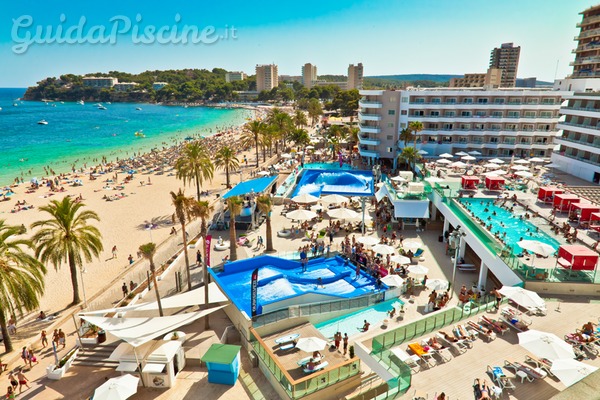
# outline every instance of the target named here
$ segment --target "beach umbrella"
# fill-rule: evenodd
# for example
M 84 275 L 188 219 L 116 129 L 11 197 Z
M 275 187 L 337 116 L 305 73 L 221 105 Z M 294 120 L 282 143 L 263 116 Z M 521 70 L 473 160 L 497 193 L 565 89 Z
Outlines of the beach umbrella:
M 361 215 L 360 214 L 353 210 L 346 208 L 335 208 L 337 209 L 332 209 L 327 211 L 328 215 L 332 218 L 341 219 L 346 219 L 357 218 Z
M 485 168 L 500 168 L 500 165 L 495 163 L 487 163 L 483 165 Z
M 575 356 L 572 346 L 554 334 L 531 329 L 524 332 L 518 333 L 519 344 L 524 348 L 538 357 L 550 360 L 563 359 L 573 359 Z
M 525 159 L 520 159 L 513 162 L 516 164 L 528 164 L 531 162 Z
M 542 309 L 545 308 L 545 301 L 535 292 L 520 287 L 504 286 L 498 290 L 498 292 L 524 308 L 532 309 L 538 308 Z
M 286 216 L 288 219 L 301 221 L 310 220 L 317 217 L 317 215 L 314 211 L 299 209 L 301 210 L 295 210 L 287 213 Z
M 545 162 L 545 160 L 541 158 L 535 157 L 534 158 L 530 158 L 529 161 L 533 163 L 544 162 Z
M 308 352 L 320 351 L 325 349 L 327 345 L 327 341 L 320 338 L 314 337 L 309 337 L 305 338 L 300 338 L 297 343 L 295 347 L 303 351 Z
M 411 259 L 407 257 L 400 255 L 395 255 L 390 258 L 390 261 L 395 263 L 403 265 L 407 265 L 411 263 Z
M 458 161 L 451 164 L 450 163 L 450 167 L 457 168 L 463 168 L 467 166 L 468 164 L 465 163 L 460 161 Z
M 358 238 L 357 237 L 357 241 L 367 246 L 372 246 L 380 243 L 380 239 L 375 237 L 369 236 L 362 236 Z
M 447 153 L 442 153 L 444 154 L 439 155 L 439 157 L 444 158 L 451 158 L 455 157 L 451 154 Z
M 349 202 L 349 200 L 347 197 L 337 194 L 334 194 L 322 197 L 321 196 L 321 200 L 326 203 L 331 204 L 336 204 Z
M 318 150 L 314 151 L 314 154 L 317 155 L 322 155 L 323 153 L 323 151 L 321 150 Z
M 448 290 L 449 284 L 449 282 L 445 280 L 437 279 L 428 279 L 426 282 L 425 286 L 430 289 L 438 291 L 443 291 Z
M 481 155 L 482 153 L 478 151 L 471 151 L 467 153 L 474 156 L 476 156 Z
M 408 271 L 413 274 L 418 275 L 424 275 L 428 273 L 429 269 L 422 265 L 418 264 L 416 265 L 412 265 L 408 267 Z
M 496 158 L 493 159 L 488 161 L 490 162 L 498 164 L 504 164 L 505 162 L 503 160 Z
M 137 393 L 138 387 L 139 377 L 128 374 L 110 379 L 97 388 L 94 392 L 93 399 L 96 400 L 116 400 L 127 399 Z
M 290 154 L 288 153 L 284 153 L 279 156 L 284 159 L 290 159 L 294 157 Z
M 430 183 L 436 183 L 443 182 L 444 180 L 444 179 L 436 177 L 427 177 L 429 178 L 425 178 L 425 182 L 426 181 Z
M 401 287 L 404 283 L 404 279 L 397 275 L 393 274 L 389 274 L 381 279 L 382 283 L 383 283 L 388 286 L 393 287 Z
M 531 172 L 525 171 L 518 171 L 514 174 L 516 175 L 525 178 L 530 178 L 534 176 Z
M 309 145 L 304 148 L 308 150 L 313 150 L 315 147 L 311 145 Z
M 514 165 L 509 168 L 516 171 L 522 171 L 529 170 L 529 168 L 522 165 Z
M 592 373 L 599 369 L 598 367 L 592 366 L 573 359 L 566 358 L 568 359 L 560 359 L 552 360 L 552 366 L 550 370 L 566 387 L 570 386 L 578 382 Z
M 402 242 L 401 247 L 407 249 L 414 251 L 415 251 L 424 245 L 423 244 L 423 243 L 418 241 L 406 240 Z
M 390 180 L 397 182 L 406 182 L 407 180 L 401 176 L 398 176 L 390 178 Z
M 304 193 L 294 197 L 291 199 L 293 202 L 300 203 L 314 203 L 320 200 L 319 199 L 319 198 L 310 194 L 306 193 Z
M 426 155 L 429 154 L 427 151 L 423 150 L 419 150 L 418 153 L 418 154 L 422 155 Z
M 260 176 L 265 176 L 270 175 L 270 173 L 266 171 L 260 171 L 256 174 Z
M 310 207 L 310 210 L 315 211 L 319 211 L 324 209 L 324 206 L 321 204 L 316 204 L 318 205 L 314 205 Z
M 474 157 L 470 155 L 465 155 L 467 156 L 463 156 L 462 155 L 461 160 L 470 161 L 476 160 L 476 157 Z
M 374 252 L 378 254 L 386 255 L 390 255 L 395 253 L 396 251 L 394 247 L 388 245 L 382 244 L 376 244 L 370 249 Z
M 508 172 L 504 170 L 498 169 L 500 170 L 489 171 L 482 174 L 485 176 L 498 176 L 507 174 Z
M 435 162 L 438 164 L 450 164 L 453 162 L 447 159 L 443 158 L 444 159 L 440 159 Z
M 517 245 L 523 249 L 527 250 L 544 257 L 550 256 L 556 252 L 556 249 L 552 246 L 542 242 L 535 240 L 524 240 L 517 242 Z
M 456 156 L 466 156 L 469 154 L 465 152 L 460 151 L 462 152 L 455 153 Z

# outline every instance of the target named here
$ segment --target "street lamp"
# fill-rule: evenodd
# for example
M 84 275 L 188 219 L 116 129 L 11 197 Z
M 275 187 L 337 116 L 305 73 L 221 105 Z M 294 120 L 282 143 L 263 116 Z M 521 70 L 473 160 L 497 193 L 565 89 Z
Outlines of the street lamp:
M 461 230 L 461 226 L 459 224 L 454 231 L 449 236 L 448 240 L 454 242 L 455 246 L 453 268 L 453 273 L 452 277 L 451 286 L 450 298 L 454 297 L 453 296 L 457 267 L 460 250 L 462 243 L 463 238 L 467 234 Z

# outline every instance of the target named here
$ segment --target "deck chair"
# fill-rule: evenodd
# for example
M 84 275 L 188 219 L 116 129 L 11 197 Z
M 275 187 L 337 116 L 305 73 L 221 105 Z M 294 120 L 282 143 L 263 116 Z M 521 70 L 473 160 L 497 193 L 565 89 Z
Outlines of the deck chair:
M 576 334 L 567 334 L 564 338 L 565 341 L 573 346 L 574 348 L 577 347 L 584 349 L 593 355 L 597 356 L 599 353 L 598 347 L 594 344 L 599 340 L 595 338 L 593 341 L 587 342 L 580 340 Z
M 413 257 L 416 258 L 421 258 L 424 252 L 424 249 L 418 248 L 414 254 Z
M 407 346 L 411 351 L 430 367 L 434 366 L 436 363 L 435 359 L 433 357 L 433 352 L 430 352 L 425 349 L 421 344 L 417 343 L 411 343 Z
M 442 343 L 443 343 L 451 349 L 455 351 L 456 354 L 462 354 L 466 352 L 470 347 L 467 345 L 465 340 L 458 340 L 455 342 L 446 339 L 445 336 L 438 332 L 437 334 L 436 332 L 436 338 Z
M 456 327 L 462 335 L 467 337 L 472 342 L 474 342 L 477 338 L 479 334 L 478 332 L 467 328 L 468 327 L 462 324 L 457 324 Z
M 481 315 L 479 322 L 481 323 L 485 326 L 489 326 L 494 332 L 499 333 L 503 335 L 511 329 L 503 325 L 503 323 L 487 317 L 484 314 L 482 317 Z
M 515 374 L 519 371 L 523 372 L 527 376 L 520 375 L 522 381 L 526 378 L 530 383 L 537 379 L 542 379 L 546 378 L 548 374 L 543 370 L 539 368 L 531 368 L 528 366 L 519 362 L 515 362 L 504 360 L 504 368 L 509 370 L 509 368 L 514 370 Z
M 427 351 L 430 352 L 435 356 L 436 354 L 440 358 L 442 362 L 447 362 L 451 360 L 452 358 L 452 354 L 449 349 L 445 344 L 439 343 L 443 347 L 439 348 L 435 348 L 433 347 L 429 344 L 430 338 L 423 338 L 423 339 L 420 344 L 425 348 L 426 346 L 430 347 L 430 350 Z
M 327 367 L 328 366 L 328 362 L 326 361 L 324 361 L 315 366 L 315 368 L 311 370 L 312 369 L 305 368 L 303 369 L 304 373 L 305 373 L 309 374 L 323 369 Z
M 516 388 L 514 384 L 509 377 L 508 378 L 501 367 L 497 366 L 492 367 L 488 365 L 486 371 L 490 376 L 492 380 L 502 391 L 506 389 L 507 390 L 514 389 Z
M 525 362 L 532 364 L 537 368 L 545 371 L 548 375 L 553 376 L 555 375 L 551 372 L 552 365 L 552 361 L 544 358 L 538 358 L 533 356 L 527 355 L 525 357 Z
M 397 347 L 390 350 L 390 356 L 392 355 L 399 359 L 402 362 L 411 368 L 413 372 L 417 372 L 420 367 L 419 363 L 422 359 L 415 355 L 410 355 L 404 350 L 399 347 Z
M 489 342 L 495 339 L 496 339 L 496 335 L 492 330 L 491 332 L 483 326 L 472 321 L 468 321 L 467 324 L 469 328 L 479 333 L 479 337 L 483 337 L 484 338 Z

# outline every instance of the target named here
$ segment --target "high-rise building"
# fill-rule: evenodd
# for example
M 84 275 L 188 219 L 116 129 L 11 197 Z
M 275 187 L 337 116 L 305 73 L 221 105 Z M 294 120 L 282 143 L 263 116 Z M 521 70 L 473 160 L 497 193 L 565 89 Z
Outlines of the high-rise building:
M 312 88 L 314 84 L 317 80 L 317 66 L 310 63 L 306 63 L 302 68 L 302 83 L 305 88 L 310 89 Z
M 348 90 L 353 89 L 362 89 L 363 85 L 363 63 L 359 63 L 355 66 L 354 64 L 350 64 L 348 68 L 348 79 L 346 87 Z
M 260 92 L 266 90 L 270 90 L 278 86 L 278 69 L 277 65 L 273 64 L 269 64 L 267 65 L 256 65 L 256 81 L 257 91 Z
M 600 77 L 600 4 L 587 9 L 580 13 L 583 17 L 581 22 L 576 25 L 580 30 L 579 35 L 574 38 L 577 42 L 577 46 L 573 51 L 575 54 L 575 60 L 569 64 L 573 67 L 572 78 L 585 78 Z
M 244 72 L 238 71 L 232 71 L 226 73 L 226 82 L 231 83 L 229 82 L 237 81 L 241 81 L 245 80 L 247 76 Z
M 480 73 L 466 74 L 461 78 L 452 78 L 449 83 L 449 87 L 453 88 L 464 87 L 482 87 L 490 89 L 496 88 L 500 87 L 502 74 L 502 70 L 497 68 L 489 68 L 486 73 Z
M 489 68 L 498 68 L 502 70 L 501 87 L 515 87 L 516 83 L 517 73 L 520 54 L 520 46 L 515 47 L 513 43 L 503 43 L 500 48 L 494 48 L 491 52 Z

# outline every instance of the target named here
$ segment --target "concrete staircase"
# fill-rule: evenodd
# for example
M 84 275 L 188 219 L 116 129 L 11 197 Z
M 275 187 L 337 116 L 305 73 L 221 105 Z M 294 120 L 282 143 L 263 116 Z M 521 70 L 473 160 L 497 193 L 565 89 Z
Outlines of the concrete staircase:
M 102 367 L 111 368 L 116 368 L 120 364 L 116 361 L 110 361 L 108 358 L 120 343 L 118 342 L 100 345 L 93 348 L 86 347 L 84 351 L 79 353 L 76 359 L 74 360 L 73 365 L 80 366 Z

